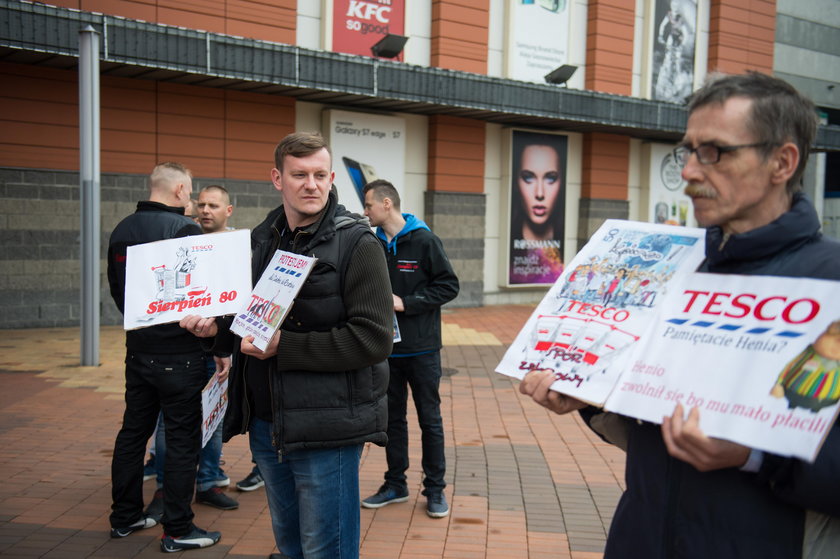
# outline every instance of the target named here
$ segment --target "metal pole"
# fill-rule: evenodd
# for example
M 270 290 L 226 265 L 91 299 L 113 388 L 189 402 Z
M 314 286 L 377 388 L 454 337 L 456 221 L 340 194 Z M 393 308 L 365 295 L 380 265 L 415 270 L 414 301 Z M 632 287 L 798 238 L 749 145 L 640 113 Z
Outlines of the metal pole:
M 81 251 L 81 366 L 99 366 L 100 288 L 100 114 L 99 91 L 99 34 L 90 24 L 80 30 L 79 41 L 79 105 L 80 157 Z

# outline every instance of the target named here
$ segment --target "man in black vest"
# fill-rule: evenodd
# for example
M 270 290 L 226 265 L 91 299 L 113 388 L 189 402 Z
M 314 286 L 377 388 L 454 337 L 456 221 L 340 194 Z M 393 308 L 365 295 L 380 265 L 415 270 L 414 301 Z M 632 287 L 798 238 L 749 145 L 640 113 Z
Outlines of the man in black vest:
M 214 349 L 227 346 L 235 350 L 224 432 L 225 441 L 237 434 L 249 432 L 251 450 L 264 480 L 276 543 L 284 558 L 358 558 L 360 532 L 358 465 L 364 443 L 386 444 L 388 357 L 392 347 L 393 329 L 391 289 L 384 255 L 365 218 L 347 211 L 338 201 L 333 185 L 332 153 L 320 133 L 295 133 L 284 138 L 276 148 L 271 178 L 283 201 L 252 233 L 252 279 L 257 282 L 277 249 L 319 258 L 277 334 L 263 352 L 253 345 L 253 337 L 232 337 L 223 322 L 190 315 L 180 323 L 201 337 L 216 336 Z

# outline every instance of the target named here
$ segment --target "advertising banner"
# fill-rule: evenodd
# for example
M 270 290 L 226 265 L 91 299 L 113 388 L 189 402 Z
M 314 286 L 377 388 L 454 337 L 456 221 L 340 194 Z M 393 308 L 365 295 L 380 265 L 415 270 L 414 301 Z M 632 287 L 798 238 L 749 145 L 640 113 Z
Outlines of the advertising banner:
M 497 367 L 497 372 L 520 379 L 532 369 L 552 369 L 557 379 L 551 388 L 596 405 L 602 405 L 611 391 L 637 343 L 654 318 L 664 296 L 681 277 L 694 271 L 703 259 L 705 230 L 674 227 L 618 220 L 607 220 L 575 258 L 539 304 Z
M 253 345 L 264 351 L 275 333 L 279 328 L 317 260 L 315 257 L 309 257 L 284 251 L 276 251 L 255 287 L 244 307 L 237 313 L 231 326 L 231 331 L 242 337 L 254 336 Z
M 677 163 L 673 154 L 674 145 L 650 143 L 649 192 L 649 221 L 658 224 L 689 226 L 695 226 L 692 202 L 690 198 L 683 193 L 686 183 L 681 176 L 682 169 Z
M 553 284 L 563 271 L 563 243 L 565 232 L 565 216 L 567 137 L 561 135 L 537 133 L 513 130 L 511 139 L 512 153 L 511 161 L 510 234 L 508 269 L 508 285 Z
M 840 384 L 840 282 L 795 278 L 706 274 L 693 273 L 667 294 L 650 331 L 635 349 L 630 361 L 604 408 L 655 423 L 672 414 L 676 403 L 700 409 L 700 427 L 707 436 L 727 439 L 753 448 L 812 461 L 837 416 Z
M 194 314 L 209 317 L 236 313 L 241 305 L 242 298 L 247 297 L 251 290 L 250 235 L 249 229 L 171 239 L 132 246 L 127 248 L 124 325 L 126 330 L 179 321 L 183 316 Z
M 682 103 L 692 90 L 694 74 L 694 64 L 697 22 L 697 0 L 656 0 L 652 61 L 652 99 Z
M 544 76 L 568 61 L 569 13 L 567 0 L 516 0 L 511 3 L 511 15 L 508 52 L 508 76 L 512 79 L 541 83 L 545 83 Z
M 368 56 L 372 56 L 371 47 L 387 34 L 404 35 L 405 0 L 333 0 L 333 21 L 332 50 L 336 52 Z M 403 54 L 401 53 L 394 60 L 403 61 Z
M 363 214 L 364 197 L 362 191 L 365 184 L 376 179 L 385 179 L 392 183 L 401 195 L 404 191 L 405 169 L 405 120 L 401 117 L 336 110 L 325 111 L 325 126 L 333 157 L 333 166 L 336 174 L 335 182 L 339 195 L 339 201 L 350 211 Z

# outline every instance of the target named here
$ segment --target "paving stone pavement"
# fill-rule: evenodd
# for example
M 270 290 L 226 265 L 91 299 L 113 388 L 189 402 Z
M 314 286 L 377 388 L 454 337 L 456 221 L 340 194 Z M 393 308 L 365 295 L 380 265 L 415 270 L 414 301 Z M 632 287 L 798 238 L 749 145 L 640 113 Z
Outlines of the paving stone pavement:
M 375 510 L 362 509 L 361 559 L 564 559 L 602 559 L 606 532 L 623 485 L 624 458 L 620 450 L 603 443 L 576 417 L 551 414 L 517 392 L 517 381 L 493 371 L 533 308 L 527 305 L 509 305 L 444 311 L 444 378 L 440 386 L 446 441 L 449 518 L 427 518 L 421 484 L 419 430 L 413 410 L 409 411 L 410 439 L 409 501 Z M 109 539 L 110 459 L 123 411 L 123 329 L 109 326 L 101 328 L 100 367 L 79 367 L 79 328 L 0 330 L 0 553 L 3 558 L 131 558 L 160 557 L 158 527 L 118 540 Z M 239 510 L 225 511 L 195 504 L 196 525 L 222 532 L 222 541 L 212 548 L 186 552 L 191 557 L 241 559 L 268 556 L 274 549 L 264 491 L 241 493 L 229 488 L 229 494 L 241 502 Z M 362 497 L 377 491 L 385 469 L 384 449 L 370 445 L 363 452 L 360 479 Z M 251 466 L 246 437 L 236 437 L 223 448 L 224 469 L 233 482 L 247 475 Z M 155 483 L 145 483 L 145 498 L 151 499 Z

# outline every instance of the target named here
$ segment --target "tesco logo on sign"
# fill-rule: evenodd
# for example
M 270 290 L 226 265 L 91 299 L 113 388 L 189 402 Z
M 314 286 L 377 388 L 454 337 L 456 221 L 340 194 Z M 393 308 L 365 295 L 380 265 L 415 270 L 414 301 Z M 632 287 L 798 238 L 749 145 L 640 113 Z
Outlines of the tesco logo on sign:
M 375 18 L 378 22 L 387 24 L 390 20 L 390 13 L 391 11 L 390 2 L 386 5 L 365 2 L 360 0 L 351 0 L 349 4 L 346 16 L 369 21 Z
M 732 318 L 744 318 L 750 315 L 761 321 L 772 321 L 780 318 L 785 322 L 791 324 L 802 324 L 810 321 L 820 312 L 820 305 L 818 301 L 809 298 L 805 298 L 789 301 L 786 296 L 771 296 L 760 299 L 757 295 L 748 293 L 736 294 L 687 290 L 683 293 L 691 297 L 683 310 L 684 314 L 702 307 L 701 314 L 712 315 L 721 315 Z

